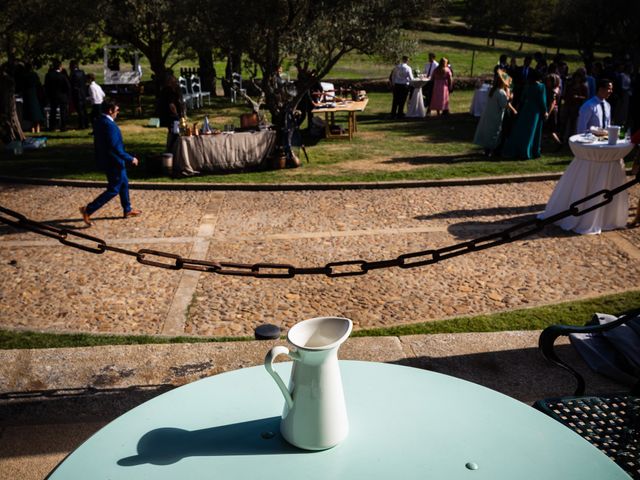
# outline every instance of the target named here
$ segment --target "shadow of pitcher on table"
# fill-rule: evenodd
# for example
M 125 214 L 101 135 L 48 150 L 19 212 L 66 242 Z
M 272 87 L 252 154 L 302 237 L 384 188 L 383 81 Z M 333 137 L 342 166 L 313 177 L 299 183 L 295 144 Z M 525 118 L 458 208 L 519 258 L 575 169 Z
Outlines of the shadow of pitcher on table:
M 134 466 L 147 463 L 157 465 L 169 465 L 177 462 L 186 457 L 199 456 L 256 455 L 288 454 L 295 453 L 310 453 L 290 445 L 284 440 L 280 433 L 280 416 L 271 417 L 192 431 L 169 427 L 154 429 L 144 434 L 137 443 L 137 455 L 123 458 L 117 461 L 119 466 Z

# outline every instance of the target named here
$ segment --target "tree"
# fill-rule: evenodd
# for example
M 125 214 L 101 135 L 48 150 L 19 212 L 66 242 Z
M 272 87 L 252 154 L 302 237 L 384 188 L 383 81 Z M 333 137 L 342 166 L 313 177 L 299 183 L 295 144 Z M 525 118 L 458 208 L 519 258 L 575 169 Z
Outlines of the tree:
M 524 42 L 526 37 L 531 37 L 536 33 L 540 33 L 544 31 L 549 23 L 549 14 L 554 11 L 557 0 L 528 0 L 525 2 L 518 0 L 505 0 L 505 11 L 506 23 L 519 35 L 520 39 L 519 50 L 522 50 Z
M 166 76 L 167 64 L 171 58 L 170 68 L 180 61 L 193 55 L 184 41 L 184 37 L 179 29 L 181 9 L 181 3 L 168 0 L 156 0 L 152 2 L 145 0 L 101 0 L 98 5 L 104 20 L 103 27 L 105 33 L 117 41 L 126 43 L 134 47 L 148 58 L 155 80 L 156 90 L 158 93 Z
M 505 19 L 507 12 L 507 0 L 465 0 L 464 5 L 464 13 L 463 17 L 472 29 L 481 31 L 485 33 L 487 38 L 487 46 L 495 46 L 495 39 L 500 29 L 505 23 Z
M 98 15 L 93 5 L 88 2 L 70 2 L 63 0 L 45 0 L 26 2 L 19 0 L 4 0 L 0 5 L 0 48 L 9 64 L 20 62 L 29 62 L 39 66 L 54 57 L 65 59 L 77 58 L 82 59 L 90 54 L 90 45 L 99 36 Z
M 40 66 L 50 59 L 56 57 L 65 59 L 76 58 L 82 59 L 89 54 L 89 46 L 98 34 L 97 22 L 95 9 L 87 2 L 70 2 L 63 0 L 43 0 L 28 2 L 17 0 L 4 0 L 0 5 L 0 50 L 6 62 L 2 69 L 2 75 L 0 89 L 0 127 L 3 141 L 24 140 L 24 135 L 16 114 L 15 96 L 15 79 L 16 69 L 20 62 Z
M 256 84 L 264 94 L 267 108 L 271 114 L 272 122 L 280 128 L 282 145 L 287 155 L 291 156 L 289 142 L 296 107 L 312 85 L 327 75 L 340 59 L 350 52 L 356 51 L 366 54 L 374 54 L 399 38 L 399 29 L 405 19 L 417 14 L 425 14 L 432 2 L 421 0 L 408 0 L 401 2 L 385 0 L 266 0 L 259 2 L 252 0 L 236 0 L 233 9 L 224 9 L 226 2 L 222 0 L 207 0 L 199 3 L 202 10 L 217 13 L 217 17 L 211 19 L 204 34 L 223 50 L 243 54 L 258 67 L 261 78 Z M 277 69 L 284 64 L 296 66 L 299 78 L 295 85 L 279 82 Z
M 555 27 L 558 37 L 566 40 L 577 46 L 579 52 L 587 65 L 593 62 L 596 50 L 599 48 L 621 57 L 625 55 L 635 56 L 636 61 L 640 56 L 640 11 L 640 3 L 626 0 L 565 0 L 558 2 L 557 9 L 554 15 L 556 19 Z

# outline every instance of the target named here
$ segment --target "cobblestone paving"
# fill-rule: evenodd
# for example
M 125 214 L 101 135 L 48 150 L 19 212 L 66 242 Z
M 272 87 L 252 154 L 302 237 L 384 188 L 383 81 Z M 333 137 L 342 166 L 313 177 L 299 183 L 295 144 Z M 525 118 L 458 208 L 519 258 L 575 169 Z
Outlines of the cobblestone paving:
M 304 318 L 321 315 L 343 315 L 353 319 L 357 329 L 444 319 L 452 316 L 487 313 L 574 300 L 638 288 L 640 269 L 640 229 L 616 231 L 594 236 L 576 236 L 551 227 L 538 235 L 507 245 L 443 261 L 439 264 L 406 270 L 396 268 L 375 271 L 360 277 L 335 278 L 304 276 L 288 279 L 260 279 L 180 272 L 140 265 L 131 257 L 109 253 L 96 255 L 73 249 L 46 238 L 0 225 L 0 327 L 43 330 L 124 333 L 252 336 L 254 326 L 267 322 L 287 327 Z M 101 189 L 0 185 L 0 204 L 58 227 L 76 228 L 126 249 L 151 248 L 196 258 L 247 263 L 262 262 L 289 263 L 299 266 L 320 266 L 332 261 L 389 259 L 403 253 L 448 245 L 494 232 L 541 212 L 556 182 L 532 182 L 497 185 L 411 189 L 279 192 L 233 192 L 131 191 L 133 205 L 145 212 L 141 217 L 123 220 L 117 200 L 111 202 L 94 216 L 95 226 L 84 230 L 77 208 L 93 198 Z M 636 208 L 640 188 L 632 188 L 631 205 Z

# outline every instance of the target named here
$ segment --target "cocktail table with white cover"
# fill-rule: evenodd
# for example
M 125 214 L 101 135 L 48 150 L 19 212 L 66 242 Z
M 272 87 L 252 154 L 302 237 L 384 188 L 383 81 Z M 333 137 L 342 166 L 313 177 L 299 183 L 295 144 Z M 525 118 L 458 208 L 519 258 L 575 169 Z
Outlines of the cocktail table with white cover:
M 470 113 L 475 117 L 480 117 L 486 107 L 489 96 L 488 97 L 491 86 L 487 83 L 483 83 L 479 88 L 475 89 L 470 107 Z
M 411 86 L 413 87 L 413 91 L 410 98 L 409 98 L 406 117 L 417 118 L 422 118 L 426 116 L 426 110 L 424 104 L 424 100 L 422 92 L 422 87 L 427 84 L 428 78 L 420 76 L 411 81 Z
M 331 449 L 315 452 L 300 450 L 286 443 L 278 430 L 284 400 L 276 385 L 262 366 L 233 371 L 201 380 L 168 392 L 137 407 L 104 427 L 65 459 L 50 475 L 49 480 L 208 479 L 277 479 L 334 480 L 375 479 L 518 480 L 560 479 L 603 480 L 628 479 L 626 473 L 604 454 L 571 430 L 530 406 L 484 387 L 452 377 L 410 367 L 368 362 L 341 361 L 340 366 L 349 418 L 349 435 L 342 443 Z M 289 378 L 291 361 L 274 365 L 282 378 Z
M 546 218 L 567 209 L 572 203 L 600 190 L 615 188 L 623 184 L 626 180 L 623 158 L 633 149 L 634 145 L 627 140 L 621 140 L 615 145 L 609 145 L 606 140 L 592 141 L 593 137 L 579 134 L 570 137 L 569 142 L 574 158 L 556 186 L 540 218 Z M 611 230 L 624 227 L 628 219 L 629 193 L 625 191 L 614 196 L 610 203 L 581 216 L 571 216 L 555 223 L 565 230 L 571 230 L 580 234 L 597 234 L 604 230 Z M 583 210 L 603 200 L 601 195 L 579 206 Z

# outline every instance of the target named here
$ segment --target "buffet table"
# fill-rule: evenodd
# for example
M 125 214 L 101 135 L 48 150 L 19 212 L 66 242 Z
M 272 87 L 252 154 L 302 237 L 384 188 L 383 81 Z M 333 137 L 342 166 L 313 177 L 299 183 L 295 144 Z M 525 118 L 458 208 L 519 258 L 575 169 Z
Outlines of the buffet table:
M 258 130 L 249 132 L 225 132 L 215 135 L 181 136 L 176 142 L 173 152 L 173 168 L 175 173 L 187 176 L 194 175 L 205 172 L 214 172 L 238 170 L 258 166 L 272 150 L 276 142 L 276 132 L 271 130 Z
M 210 377 L 167 392 L 131 410 L 99 431 L 66 458 L 50 475 L 49 480 L 206 479 L 269 479 L 341 480 L 368 479 L 524 480 L 561 479 L 602 480 L 629 479 L 626 473 L 604 454 L 571 430 L 530 406 L 482 386 L 449 376 L 409 367 L 371 362 L 341 361 L 340 367 L 349 418 L 349 436 L 336 447 L 321 451 L 302 451 L 288 444 L 280 434 L 279 425 L 284 402 L 283 396 L 263 366 L 247 368 Z M 289 378 L 291 361 L 274 365 L 282 378 Z
M 368 98 L 358 101 L 353 101 L 349 100 L 338 103 L 330 103 L 314 108 L 311 113 L 324 113 L 325 117 L 325 138 L 348 138 L 350 141 L 357 130 L 357 124 L 356 113 L 364 111 L 368 103 Z M 348 114 L 348 126 L 346 132 L 339 131 L 335 121 L 335 114 L 344 112 Z
M 623 159 L 635 146 L 627 140 L 620 140 L 616 145 L 609 145 L 606 140 L 598 140 L 592 136 L 579 134 L 571 137 L 569 142 L 574 158 L 556 186 L 540 218 L 546 218 L 567 209 L 572 203 L 600 190 L 614 188 L 624 184 L 626 178 Z M 565 230 L 570 230 L 580 234 L 597 234 L 604 230 L 611 230 L 625 227 L 628 218 L 629 198 L 628 190 L 615 195 L 611 202 L 581 216 L 571 216 L 555 223 Z M 601 195 L 579 206 L 581 211 L 603 200 Z

